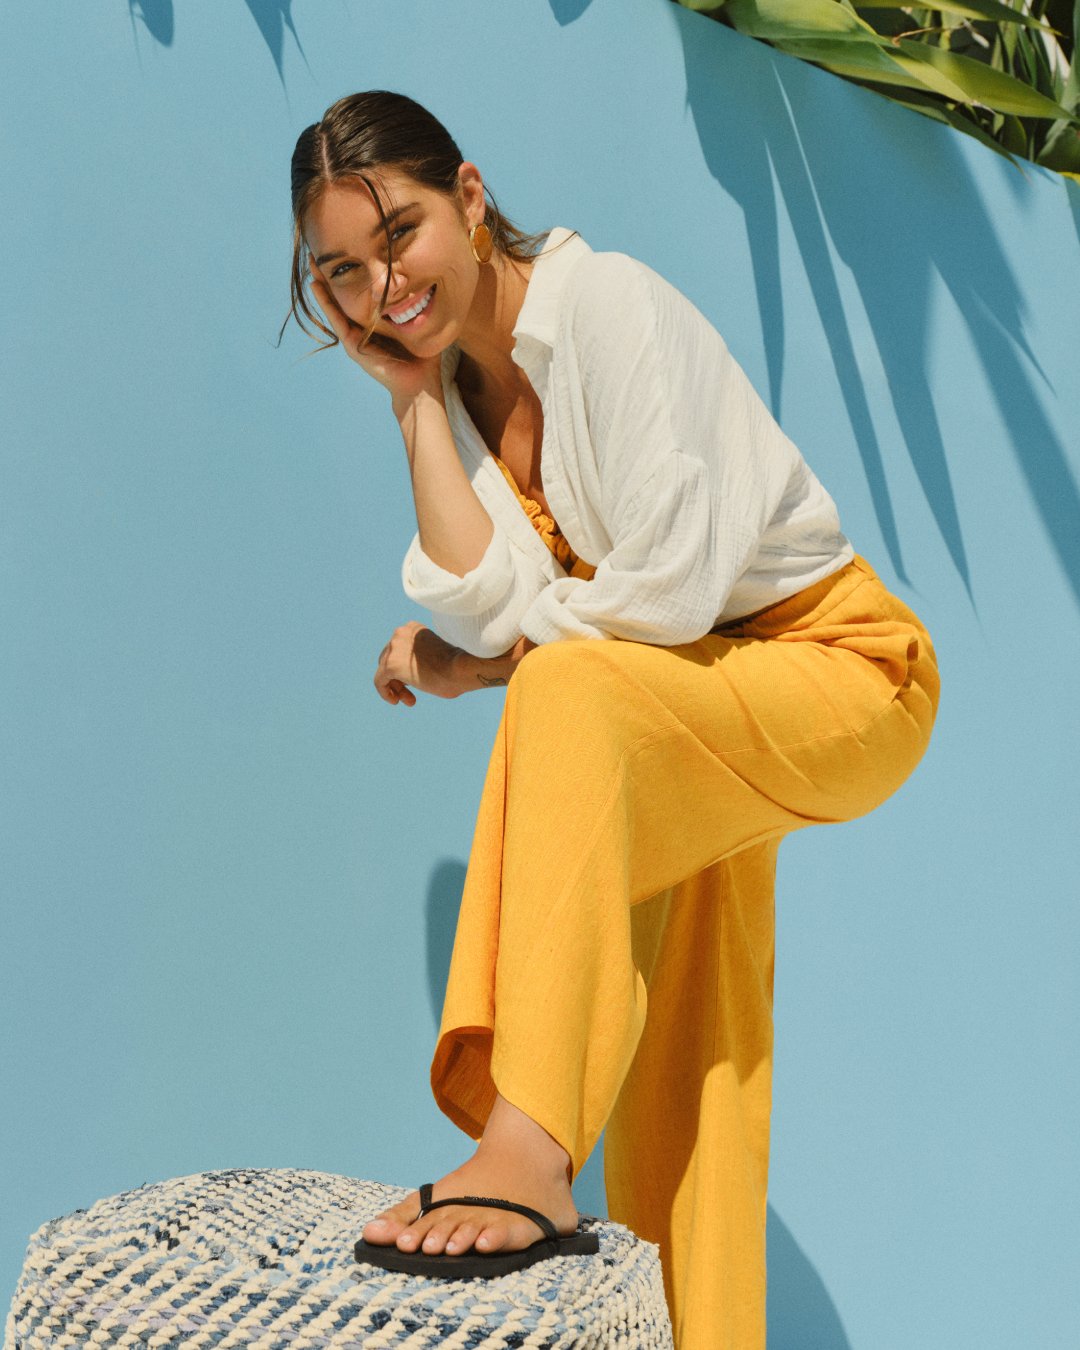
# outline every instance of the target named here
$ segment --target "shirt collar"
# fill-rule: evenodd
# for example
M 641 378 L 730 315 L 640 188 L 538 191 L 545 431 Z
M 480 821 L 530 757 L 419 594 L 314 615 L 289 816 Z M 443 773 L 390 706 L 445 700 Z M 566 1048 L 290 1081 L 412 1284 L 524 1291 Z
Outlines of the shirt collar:
M 555 340 L 560 296 L 570 270 L 581 257 L 594 251 L 577 233 L 562 226 L 550 230 L 542 248 L 535 257 L 525 295 L 512 333 L 515 340 L 511 358 L 525 370 L 541 394 L 546 380 L 546 369 Z M 453 381 L 461 355 L 458 343 L 453 343 L 442 355 L 441 368 L 445 387 Z
M 558 226 L 550 231 L 540 253 L 536 255 L 523 302 L 513 332 L 515 343 L 512 357 L 518 363 L 529 342 L 540 343 L 550 349 L 554 346 L 560 295 L 570 270 L 581 257 L 593 250 L 576 232 Z

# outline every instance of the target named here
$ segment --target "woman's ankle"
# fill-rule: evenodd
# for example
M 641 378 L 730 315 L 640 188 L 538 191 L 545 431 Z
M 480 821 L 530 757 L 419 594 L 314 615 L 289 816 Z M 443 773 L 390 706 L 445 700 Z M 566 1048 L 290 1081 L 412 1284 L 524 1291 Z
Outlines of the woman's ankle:
M 523 1162 L 540 1177 L 549 1177 L 553 1181 L 569 1184 L 572 1165 L 569 1152 L 537 1122 L 504 1098 L 498 1096 L 477 1149 L 476 1157 L 492 1163 L 515 1162 L 519 1167 Z

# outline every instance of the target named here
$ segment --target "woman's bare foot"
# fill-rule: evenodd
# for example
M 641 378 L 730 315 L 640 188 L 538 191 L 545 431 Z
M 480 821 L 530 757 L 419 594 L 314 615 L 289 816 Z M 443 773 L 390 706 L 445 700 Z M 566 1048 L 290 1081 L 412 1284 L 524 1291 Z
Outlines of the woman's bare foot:
M 574 1233 L 579 1219 L 569 1185 L 570 1155 L 536 1122 L 501 1096 L 497 1097 L 482 1138 L 472 1158 L 434 1184 L 432 1198 L 436 1200 L 463 1194 L 506 1199 L 534 1208 L 551 1219 L 560 1235 Z M 401 1251 L 459 1255 L 474 1247 L 482 1253 L 519 1251 L 544 1236 L 537 1223 L 515 1212 L 479 1206 L 460 1205 L 440 1207 L 417 1219 L 420 1192 L 416 1191 L 366 1225 L 361 1236 L 373 1245 L 395 1244 Z

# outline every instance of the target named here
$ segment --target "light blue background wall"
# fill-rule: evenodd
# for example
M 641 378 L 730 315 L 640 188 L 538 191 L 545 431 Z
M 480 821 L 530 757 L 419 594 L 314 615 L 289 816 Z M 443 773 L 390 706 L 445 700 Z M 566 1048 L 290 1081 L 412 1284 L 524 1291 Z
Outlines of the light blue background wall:
M 902 792 L 869 819 L 791 837 L 781 849 L 770 1265 L 771 1350 L 1008 1350 L 1076 1346 L 1078 1318 L 1077 718 L 1080 424 L 1080 186 L 1028 165 L 1022 173 L 971 141 L 660 0 L 350 1 L 291 7 L 288 2 L 9 3 L 0 10 L 4 213 L 0 720 L 3 922 L 1 1289 L 6 1302 L 30 1231 L 46 1219 L 145 1181 L 223 1166 L 305 1166 L 414 1185 L 460 1162 L 469 1143 L 435 1110 L 426 1076 L 475 811 L 503 693 L 393 707 L 377 698 L 370 677 L 393 626 L 419 616 L 400 591 L 399 562 L 415 526 L 404 454 L 383 393 L 337 352 L 313 358 L 296 330 L 274 346 L 287 295 L 288 161 L 296 134 L 338 96 L 366 86 L 402 89 L 431 106 L 486 173 L 504 209 L 526 226 L 575 225 L 595 248 L 630 251 L 667 276 L 706 312 L 838 501 L 848 535 L 935 634 L 945 685 L 932 751 Z M 577 1186 L 583 1209 L 603 1206 L 598 1154 Z

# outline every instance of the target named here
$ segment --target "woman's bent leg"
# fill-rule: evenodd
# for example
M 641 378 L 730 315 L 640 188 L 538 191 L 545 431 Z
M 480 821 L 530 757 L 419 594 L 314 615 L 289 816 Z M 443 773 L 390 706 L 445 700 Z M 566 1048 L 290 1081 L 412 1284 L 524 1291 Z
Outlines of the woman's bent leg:
M 659 1072 L 649 1051 L 636 1062 L 649 1000 L 636 909 L 660 894 L 710 869 L 728 895 L 762 895 L 764 861 L 780 835 L 807 824 L 850 819 L 875 807 L 905 780 L 925 749 L 937 704 L 937 674 L 929 639 L 917 621 L 860 562 L 746 624 L 743 636 L 715 635 L 678 647 L 590 639 L 546 644 L 524 657 L 510 683 L 480 803 L 431 1081 L 439 1107 L 474 1139 L 480 1137 L 497 1090 L 565 1147 L 576 1176 L 615 1109 L 632 1065 L 636 1085 L 628 1090 L 614 1134 L 617 1206 L 629 1185 L 650 1185 L 636 1149 L 645 1136 L 637 1117 Z M 707 1241 L 735 1271 L 714 1272 L 722 1290 L 749 1287 L 732 1252 L 745 1240 L 751 1263 L 765 1198 L 758 1183 L 768 1154 L 760 1075 L 733 1094 L 732 1067 L 755 1061 L 768 1021 L 762 1008 L 747 1022 L 745 996 L 754 972 L 726 972 L 749 956 L 724 947 L 732 933 L 722 925 L 669 941 L 676 961 L 696 958 L 682 947 L 711 947 L 688 1016 L 701 1054 L 712 1036 L 717 1060 L 703 1076 L 700 1128 L 718 1132 L 713 1146 L 645 1205 L 644 1222 L 680 1228 L 668 1244 L 675 1317 L 682 1318 L 681 1301 L 696 1304 L 706 1270 L 683 1223 L 729 1204 L 721 1159 L 738 1154 L 747 1173 L 730 1221 L 744 1235 L 736 1241 L 717 1230 Z M 653 1119 L 675 1121 L 676 1148 L 685 1148 L 691 1124 L 658 1099 Z M 652 1155 L 662 1172 L 671 1143 L 654 1131 Z M 709 903 L 712 884 L 702 880 L 695 893 Z M 684 916 L 673 932 L 689 934 L 694 926 Z M 665 1040 L 663 997 L 657 1039 Z
M 602 1131 L 635 1053 L 645 1018 L 646 987 L 633 961 L 629 908 L 736 852 L 812 823 L 848 820 L 873 808 L 905 780 L 927 746 L 939 686 L 931 645 L 917 620 L 860 561 L 746 624 L 747 637 L 713 636 L 672 648 L 623 641 L 571 640 L 542 645 L 524 657 L 510 682 L 481 798 L 430 1082 L 439 1107 L 472 1137 L 479 1138 L 497 1089 L 563 1145 L 577 1174 Z
M 686 658 L 686 649 L 583 640 L 544 645 L 524 658 L 510 684 L 482 797 L 465 886 L 432 1075 L 433 1092 L 442 1110 L 472 1137 L 479 1138 L 497 1090 L 564 1145 L 577 1175 L 604 1128 L 636 1050 L 646 1014 L 646 986 L 633 961 L 630 908 L 727 854 L 806 822 L 723 761 L 701 735 L 704 723 L 723 721 L 721 684 L 712 678 L 708 651 L 703 665 Z
M 603 1150 L 609 1215 L 659 1247 L 675 1341 L 680 1350 L 764 1350 L 766 1338 L 765 1238 L 773 1043 L 774 877 L 778 839 L 739 852 L 632 909 L 633 958 L 647 985 L 648 1015 L 636 1054 L 606 1128 Z

